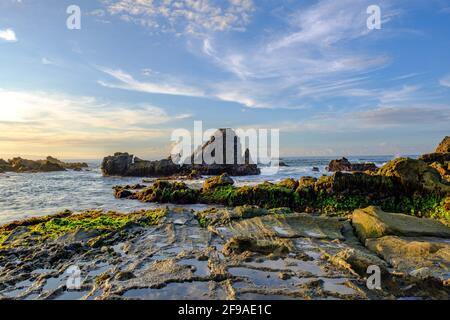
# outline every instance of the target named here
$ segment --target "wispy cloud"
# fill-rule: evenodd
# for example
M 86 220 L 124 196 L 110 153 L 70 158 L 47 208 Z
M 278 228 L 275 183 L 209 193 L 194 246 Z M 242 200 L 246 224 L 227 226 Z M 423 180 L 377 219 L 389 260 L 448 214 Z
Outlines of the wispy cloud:
M 13 29 L 9 28 L 5 29 L 0 29 L 0 39 L 9 42 L 17 42 L 18 40 L 16 34 Z
M 106 87 L 113 88 L 135 91 L 157 94 L 177 95 L 186 96 L 201 97 L 205 95 L 202 90 L 180 84 L 179 81 L 172 79 L 168 81 L 167 79 L 159 79 L 159 81 L 152 82 L 148 81 L 140 81 L 133 78 L 133 76 L 121 70 L 115 69 L 111 69 L 100 67 L 99 70 L 115 79 L 119 83 L 108 83 L 110 82 L 99 81 L 99 84 Z

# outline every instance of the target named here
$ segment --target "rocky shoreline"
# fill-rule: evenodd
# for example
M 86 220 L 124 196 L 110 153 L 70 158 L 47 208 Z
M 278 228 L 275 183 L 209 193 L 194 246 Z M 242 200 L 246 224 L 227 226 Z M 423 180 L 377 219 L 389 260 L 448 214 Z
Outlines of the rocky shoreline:
M 88 163 L 67 163 L 50 156 L 49 156 L 44 160 L 31 160 L 23 159 L 19 157 L 14 158 L 7 161 L 0 159 L 0 173 L 11 172 L 21 173 L 40 172 L 45 172 L 64 171 L 69 170 L 80 171 L 88 167 Z
M 233 179 L 225 172 L 207 179 L 201 188 L 193 188 L 180 181 L 157 179 L 149 185 L 116 186 L 113 192 L 115 197 L 128 201 L 162 204 L 160 209 L 139 211 L 125 214 L 114 212 L 89 211 L 78 214 L 67 211 L 55 215 L 14 222 L 0 227 L 0 299 L 318 299 L 448 299 L 450 295 L 450 185 L 449 178 L 450 140 L 446 137 L 434 154 L 421 156 L 418 160 L 403 158 L 396 159 L 375 170 L 352 172 L 338 172 L 319 178 L 287 179 L 278 183 L 265 183 L 254 186 L 235 186 Z M 370 271 L 375 267 L 381 274 L 380 288 L 369 287 Z M 79 288 L 70 287 L 68 270 L 79 269 Z M 176 205 L 206 203 L 209 209 L 194 211 Z

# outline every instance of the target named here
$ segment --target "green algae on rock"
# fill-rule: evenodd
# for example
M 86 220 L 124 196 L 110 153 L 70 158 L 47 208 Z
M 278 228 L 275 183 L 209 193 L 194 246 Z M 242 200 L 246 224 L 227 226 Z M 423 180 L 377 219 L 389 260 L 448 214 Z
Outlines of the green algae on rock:
M 172 182 L 161 180 L 157 180 L 152 186 L 144 189 L 140 191 L 135 194 L 135 198 L 143 202 L 156 202 L 163 203 L 186 204 L 191 204 L 197 202 L 200 191 L 193 189 L 189 188 L 185 183 L 181 182 Z
M 73 214 L 69 211 L 54 215 L 41 218 L 35 218 L 18 222 L 14 222 L 0 227 L 0 248 L 11 246 L 13 247 L 34 244 L 49 239 L 54 239 L 67 234 L 82 231 L 97 231 L 96 236 L 108 233 L 125 228 L 132 225 L 147 226 L 157 225 L 166 214 L 168 209 L 158 209 L 156 210 L 144 210 L 126 214 L 111 212 L 105 213 L 101 211 L 87 211 L 80 214 Z
M 204 183 L 203 184 L 203 190 L 210 190 L 214 189 L 218 187 L 230 186 L 234 184 L 234 180 L 230 178 L 227 173 L 224 173 L 224 174 L 206 179 Z

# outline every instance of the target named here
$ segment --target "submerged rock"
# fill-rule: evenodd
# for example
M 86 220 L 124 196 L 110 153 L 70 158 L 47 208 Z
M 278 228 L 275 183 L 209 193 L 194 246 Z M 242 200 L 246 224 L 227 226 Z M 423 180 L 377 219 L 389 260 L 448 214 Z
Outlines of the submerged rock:
M 367 207 L 369 208 L 355 210 L 352 217 L 352 223 L 358 235 L 363 242 L 367 239 L 374 238 L 378 238 L 389 235 L 416 237 L 431 237 L 450 238 L 450 228 L 439 221 L 431 219 L 414 217 L 403 214 L 385 212 L 376 207 Z
M 344 157 L 344 158 L 337 160 L 332 160 L 327 167 L 327 171 L 332 172 L 346 171 L 350 172 L 361 171 L 375 171 L 379 168 L 373 163 L 360 163 L 352 164 L 348 159 Z

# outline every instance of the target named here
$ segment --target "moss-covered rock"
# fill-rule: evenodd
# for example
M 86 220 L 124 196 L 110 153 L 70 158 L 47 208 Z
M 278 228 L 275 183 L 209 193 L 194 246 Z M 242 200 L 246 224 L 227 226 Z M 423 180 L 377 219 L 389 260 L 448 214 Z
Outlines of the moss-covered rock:
M 189 188 L 185 183 L 181 182 L 170 182 L 162 180 L 157 180 L 152 186 L 140 191 L 135 194 L 136 198 L 137 199 L 143 202 L 156 202 L 163 203 L 186 204 L 190 204 L 197 203 L 200 191 L 193 189 Z
M 441 178 L 437 170 L 427 165 L 424 161 L 405 158 L 399 158 L 389 162 L 377 171 L 377 175 L 397 178 L 403 186 L 411 190 L 419 190 L 433 191 L 445 193 L 450 193 L 450 184 L 446 184 Z
M 245 186 L 237 188 L 232 186 L 224 187 L 219 187 L 215 189 L 202 192 L 200 198 L 201 202 L 209 204 L 220 204 L 228 206 L 255 205 L 267 209 L 283 207 L 287 207 L 294 208 L 299 199 L 297 194 L 294 190 L 284 187 L 265 183 L 257 186 Z
M 158 209 L 156 210 L 144 210 L 126 214 L 122 214 L 114 212 L 92 211 L 87 211 L 80 214 L 73 214 L 69 211 L 54 215 L 15 222 L 5 225 L 0 228 L 0 248 L 5 247 L 9 247 L 24 246 L 37 243 L 49 239 L 55 239 L 63 236 L 66 237 L 70 234 L 71 240 L 89 239 L 93 239 L 104 236 L 118 230 L 134 225 L 145 227 L 159 224 L 161 220 L 167 213 L 167 209 Z
M 224 174 L 206 179 L 204 183 L 203 184 L 203 190 L 208 191 L 206 190 L 211 190 L 219 187 L 232 186 L 234 183 L 233 179 L 229 177 L 227 173 L 224 173 Z
M 283 187 L 294 190 L 296 190 L 299 184 L 299 182 L 291 178 L 288 178 L 283 180 L 276 184 L 279 185 L 277 186 Z

